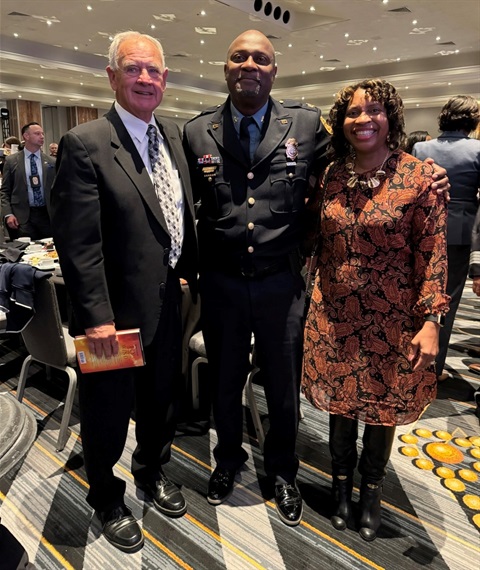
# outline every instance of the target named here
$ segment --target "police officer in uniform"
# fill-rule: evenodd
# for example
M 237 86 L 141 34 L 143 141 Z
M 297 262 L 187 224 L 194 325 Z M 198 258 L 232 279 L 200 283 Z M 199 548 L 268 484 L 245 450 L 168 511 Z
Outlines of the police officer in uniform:
M 254 336 L 258 363 L 263 373 L 270 424 L 264 447 L 265 470 L 275 483 L 275 500 L 279 518 L 292 527 L 301 521 L 302 500 L 296 484 L 298 465 L 295 449 L 299 418 L 299 391 L 303 335 L 304 281 L 300 273 L 302 262 L 300 254 L 301 220 L 309 177 L 316 161 L 319 165 L 329 139 L 318 109 L 292 101 L 279 102 L 269 97 L 277 70 L 273 46 L 263 33 L 251 29 L 237 37 L 229 47 L 224 72 L 230 95 L 224 105 L 206 111 L 185 125 L 184 142 L 192 177 L 193 190 L 201 201 L 198 223 L 201 261 L 200 281 L 202 305 L 202 324 L 212 380 L 213 413 L 219 442 L 214 451 L 217 466 L 210 479 L 207 497 L 208 502 L 215 505 L 224 502 L 232 492 L 236 473 L 248 457 L 242 446 L 243 427 L 242 392 L 247 377 L 252 332 Z

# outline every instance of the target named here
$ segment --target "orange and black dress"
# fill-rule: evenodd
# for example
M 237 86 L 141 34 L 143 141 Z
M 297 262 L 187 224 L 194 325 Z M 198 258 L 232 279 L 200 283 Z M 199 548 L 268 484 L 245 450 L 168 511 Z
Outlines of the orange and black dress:
M 446 254 L 446 200 L 430 188 L 432 167 L 400 151 L 392 154 L 384 168 L 386 173 L 376 188 L 363 187 L 359 182 L 353 189 L 346 186 L 350 176 L 344 161 L 333 163 L 323 195 L 319 231 L 321 242 L 317 274 L 306 324 L 302 389 L 313 405 L 328 412 L 369 423 L 389 426 L 407 424 L 417 419 L 425 407 L 436 396 L 436 377 L 434 367 L 414 373 L 407 357 L 411 340 L 423 326 L 425 313 L 445 313 L 448 309 L 448 298 L 445 293 L 447 261 Z M 358 177 L 374 175 L 374 171 Z

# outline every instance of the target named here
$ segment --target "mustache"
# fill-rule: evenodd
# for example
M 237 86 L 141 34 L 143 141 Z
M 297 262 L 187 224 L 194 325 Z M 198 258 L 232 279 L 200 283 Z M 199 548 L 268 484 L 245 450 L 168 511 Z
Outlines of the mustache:
M 238 82 L 243 79 L 247 79 L 250 80 L 255 81 L 258 83 L 260 83 L 260 79 L 258 74 L 254 75 L 246 74 L 242 74 L 242 72 L 240 72 L 236 80 L 236 82 Z

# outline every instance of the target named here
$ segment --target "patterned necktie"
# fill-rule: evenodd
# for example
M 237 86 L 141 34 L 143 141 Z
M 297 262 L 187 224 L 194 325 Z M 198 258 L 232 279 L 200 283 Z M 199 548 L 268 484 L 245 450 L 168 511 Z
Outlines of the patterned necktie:
M 251 117 L 243 117 L 240 123 L 239 140 L 246 158 L 248 159 L 249 165 L 251 161 L 250 144 L 250 135 L 248 127 L 256 121 Z
M 169 265 L 174 268 L 181 254 L 182 249 L 181 222 L 181 212 L 175 202 L 174 190 L 172 186 L 170 174 L 166 167 L 164 161 L 160 160 L 159 143 L 157 129 L 154 125 L 149 125 L 147 130 L 148 140 L 148 152 L 152 169 L 154 187 L 171 237 L 171 246 L 169 256 Z
M 45 205 L 39 176 L 36 162 L 36 158 L 35 154 L 31 153 L 29 158 L 30 158 L 31 183 L 33 194 L 33 207 L 41 207 Z

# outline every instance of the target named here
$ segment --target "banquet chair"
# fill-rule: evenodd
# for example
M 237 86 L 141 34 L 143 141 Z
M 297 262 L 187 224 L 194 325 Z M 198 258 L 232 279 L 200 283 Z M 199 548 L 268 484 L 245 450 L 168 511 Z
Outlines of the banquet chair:
M 67 439 L 69 422 L 71 414 L 77 381 L 77 375 L 74 367 L 76 363 L 76 354 L 73 339 L 68 333 L 67 327 L 62 325 L 55 287 L 52 278 L 39 281 L 35 294 L 35 312 L 34 316 L 26 327 L 21 333 L 26 347 L 29 354 L 24 361 L 21 369 L 17 391 L 17 401 L 22 401 L 30 365 L 35 361 L 44 364 L 47 368 L 47 375 L 50 371 L 49 367 L 64 371 L 68 378 L 68 388 L 56 448 L 58 452 L 64 449 Z
M 189 344 L 190 350 L 198 356 L 192 361 L 191 372 L 192 402 L 193 409 L 198 409 L 200 404 L 199 395 L 199 366 L 202 364 L 208 364 L 208 360 L 202 331 L 199 331 L 191 337 Z M 253 379 L 256 373 L 260 371 L 255 362 L 255 353 L 252 336 L 252 349 L 250 357 L 252 368 L 247 377 L 245 392 L 260 449 L 263 452 L 265 437 L 260 414 L 258 408 L 253 388 Z

